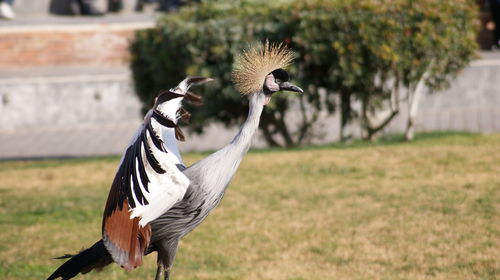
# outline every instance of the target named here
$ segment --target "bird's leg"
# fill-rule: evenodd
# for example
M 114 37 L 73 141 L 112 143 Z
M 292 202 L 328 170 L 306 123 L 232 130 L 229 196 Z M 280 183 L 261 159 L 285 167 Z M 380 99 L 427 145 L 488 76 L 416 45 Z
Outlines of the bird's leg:
M 166 268 L 161 264 L 159 264 L 157 268 L 156 277 L 155 275 L 155 280 L 169 280 L 170 278 L 170 268 Z M 162 279 L 162 275 L 164 275 L 164 276 Z
M 155 280 L 162 280 L 162 274 L 164 274 L 164 267 L 161 265 L 160 264 L 157 268 L 156 277 L 155 275 Z
M 155 278 L 155 280 L 169 280 L 170 278 L 170 268 L 166 268 L 163 264 L 158 264 L 157 270 Z M 163 279 L 162 276 L 162 275 L 164 275 Z
M 165 267 L 162 262 L 159 255 L 158 254 L 157 266 L 157 270 L 155 278 L 155 280 L 162 280 L 162 274 L 163 276 L 164 272 L 166 276 L 168 274 L 168 271 L 166 274 L 165 271 Z
M 162 274 L 164 274 L 163 280 L 169 280 L 170 273 L 176 253 L 178 244 L 178 240 L 177 239 L 173 240 L 164 240 L 161 244 L 158 249 L 158 258 L 157 262 L 158 266 L 156 277 L 155 280 L 161 280 Z

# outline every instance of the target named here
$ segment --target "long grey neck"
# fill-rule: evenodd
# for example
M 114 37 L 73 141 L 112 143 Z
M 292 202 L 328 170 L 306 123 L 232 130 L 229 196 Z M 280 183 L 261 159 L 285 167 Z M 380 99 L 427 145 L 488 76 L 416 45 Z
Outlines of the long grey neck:
M 256 93 L 249 96 L 250 102 L 248 117 L 241 127 L 237 134 L 230 143 L 223 148 L 191 166 L 184 172 L 192 181 L 197 182 L 203 188 L 209 191 L 215 195 L 222 193 L 231 180 L 243 158 L 248 151 L 250 147 L 253 136 L 258 129 L 260 118 L 264 104 L 264 95 Z
M 249 96 L 250 101 L 249 108 L 249 112 L 246 120 L 240 128 L 238 133 L 233 139 L 228 146 L 233 150 L 235 156 L 239 154 L 242 158 L 249 150 L 254 135 L 258 129 L 259 124 L 264 104 L 264 95 L 255 93 Z

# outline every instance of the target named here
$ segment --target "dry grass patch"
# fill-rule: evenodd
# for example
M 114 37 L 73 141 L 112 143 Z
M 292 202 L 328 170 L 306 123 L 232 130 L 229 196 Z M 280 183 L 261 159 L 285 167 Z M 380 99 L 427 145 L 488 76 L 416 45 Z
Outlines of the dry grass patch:
M 252 153 L 247 156 L 220 206 L 201 226 L 182 241 L 172 275 L 173 279 L 498 279 L 500 275 L 500 165 L 500 135 L 454 135 L 442 138 L 422 140 L 414 143 L 386 145 L 356 145 L 351 148 L 329 148 L 289 151 L 273 151 Z M 44 279 L 61 263 L 50 258 L 75 251 L 90 245 L 99 238 L 102 209 L 119 158 L 82 160 L 0 163 L 0 279 Z M 154 277 L 155 257 L 149 256 L 145 267 L 128 274 L 114 266 L 98 274 L 86 275 L 80 279 L 141 279 Z M 191 153 L 186 158 L 189 163 L 203 156 Z

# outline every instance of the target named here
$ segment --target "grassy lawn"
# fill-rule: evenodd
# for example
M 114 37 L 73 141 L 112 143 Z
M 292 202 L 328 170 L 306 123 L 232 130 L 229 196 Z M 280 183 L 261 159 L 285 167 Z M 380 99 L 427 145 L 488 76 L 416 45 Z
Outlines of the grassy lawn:
M 392 140 L 371 144 L 336 145 L 283 151 L 272 150 L 252 152 L 247 156 L 221 204 L 202 225 L 182 241 L 172 273 L 172 279 L 458 279 L 500 279 L 500 135 L 434 134 L 410 143 L 402 143 Z M 44 279 L 62 262 L 50 258 L 77 251 L 94 243 L 100 236 L 102 210 L 119 158 L 111 157 L 94 159 L 6 162 L 0 162 L 0 279 Z M 144 266 L 128 274 L 113 264 L 102 272 L 88 274 L 78 279 L 153 279 L 156 256 L 149 255 Z M 205 155 L 189 154 L 185 158 L 189 164 Z

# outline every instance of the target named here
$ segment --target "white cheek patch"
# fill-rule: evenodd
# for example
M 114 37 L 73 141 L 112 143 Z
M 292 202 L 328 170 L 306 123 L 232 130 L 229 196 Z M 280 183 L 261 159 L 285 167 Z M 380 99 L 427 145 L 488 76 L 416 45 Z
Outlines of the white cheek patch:
M 280 90 L 279 86 L 276 82 L 274 76 L 271 74 L 270 74 L 266 76 L 265 82 L 265 86 L 272 92 L 276 92 Z

